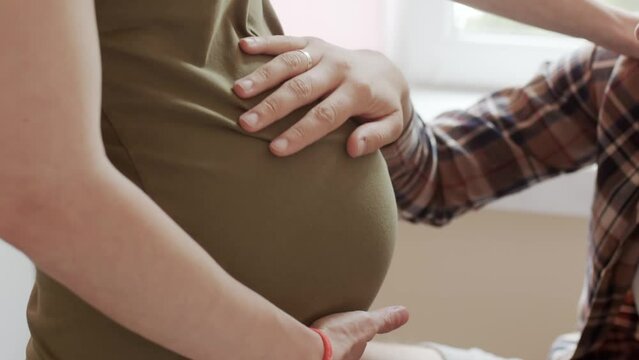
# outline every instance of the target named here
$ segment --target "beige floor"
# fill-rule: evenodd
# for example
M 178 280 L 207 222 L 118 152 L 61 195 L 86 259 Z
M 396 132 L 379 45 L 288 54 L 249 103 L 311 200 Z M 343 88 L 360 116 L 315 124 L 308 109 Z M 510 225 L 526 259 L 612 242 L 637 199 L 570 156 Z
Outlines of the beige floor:
M 395 259 L 375 307 L 393 304 L 407 305 L 411 311 L 411 321 L 401 330 L 381 338 L 385 341 L 409 342 L 429 340 L 467 347 L 479 346 L 504 356 L 515 356 L 530 360 L 544 359 L 551 343 L 556 335 L 575 329 L 576 305 L 581 287 L 586 253 L 587 219 L 488 211 L 468 215 L 444 229 L 402 224 Z

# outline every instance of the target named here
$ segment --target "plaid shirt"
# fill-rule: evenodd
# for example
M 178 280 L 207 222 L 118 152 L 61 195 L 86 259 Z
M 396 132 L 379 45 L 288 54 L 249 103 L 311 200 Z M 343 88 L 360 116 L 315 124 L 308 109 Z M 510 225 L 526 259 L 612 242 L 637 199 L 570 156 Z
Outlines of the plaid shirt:
M 477 209 L 498 198 L 521 190 L 551 177 L 577 170 L 592 164 L 598 164 L 595 199 L 593 205 L 586 277 L 580 310 L 580 335 L 562 337 L 553 347 L 550 359 L 639 359 L 639 322 L 632 292 L 632 283 L 639 261 L 639 229 L 637 225 L 639 190 L 639 63 L 601 48 L 587 47 L 555 64 L 548 64 L 540 74 L 524 87 L 500 91 L 482 100 L 468 110 L 445 113 L 427 124 L 416 115 L 398 142 L 382 150 L 388 162 L 402 217 L 410 221 L 442 225 L 469 210 Z

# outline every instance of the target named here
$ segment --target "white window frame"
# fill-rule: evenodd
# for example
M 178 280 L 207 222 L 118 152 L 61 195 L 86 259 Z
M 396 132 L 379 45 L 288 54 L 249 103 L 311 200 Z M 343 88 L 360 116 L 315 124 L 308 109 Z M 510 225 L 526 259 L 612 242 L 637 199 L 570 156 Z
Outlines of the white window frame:
M 557 60 L 570 51 L 584 44 L 583 40 L 564 37 L 543 37 L 539 36 L 488 34 L 484 35 L 465 34 L 457 30 L 454 23 L 454 2 L 449 0 L 387 0 L 387 52 L 402 69 L 412 84 L 418 86 L 470 89 L 490 89 L 523 84 L 547 61 Z

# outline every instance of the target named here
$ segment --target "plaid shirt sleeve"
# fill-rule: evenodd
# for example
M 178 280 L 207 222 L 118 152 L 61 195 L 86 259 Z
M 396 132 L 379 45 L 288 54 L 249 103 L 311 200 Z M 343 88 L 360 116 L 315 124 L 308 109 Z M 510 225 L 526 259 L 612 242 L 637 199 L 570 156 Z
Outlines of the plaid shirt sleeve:
M 416 113 L 400 140 L 382 150 L 388 164 L 402 217 L 410 221 L 441 225 L 471 209 L 477 209 L 498 198 L 521 190 L 535 183 L 562 173 L 575 171 L 595 161 L 597 150 L 597 110 L 609 76 L 597 76 L 597 66 L 593 66 L 597 52 L 595 48 L 589 46 L 554 64 L 547 64 L 531 82 L 520 88 L 512 88 L 497 92 L 483 99 L 467 110 L 449 112 L 425 123 Z

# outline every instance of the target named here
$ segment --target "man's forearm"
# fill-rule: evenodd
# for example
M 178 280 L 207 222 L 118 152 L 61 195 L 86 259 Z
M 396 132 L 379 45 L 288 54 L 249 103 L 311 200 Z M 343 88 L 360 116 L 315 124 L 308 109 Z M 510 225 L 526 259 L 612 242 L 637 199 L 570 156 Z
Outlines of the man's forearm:
M 396 143 L 381 149 L 388 165 L 402 217 L 413 222 L 421 222 L 441 226 L 472 209 L 477 209 L 495 200 L 531 186 L 543 180 L 590 165 L 595 161 L 597 152 L 596 135 L 596 122 L 592 121 L 592 114 L 597 114 L 603 87 L 608 83 L 611 69 L 620 55 L 598 47 L 586 47 L 573 53 L 568 60 L 548 65 L 524 87 L 504 89 L 484 98 L 466 110 L 447 112 L 425 123 L 416 114 Z
M 628 55 L 639 57 L 639 45 L 633 35 L 635 27 L 639 21 L 639 17 L 633 14 L 619 10 L 595 0 L 541 0 L 532 2 L 525 0 L 455 0 L 455 1 L 518 21 L 539 27 L 573 36 L 584 38 L 615 51 Z

